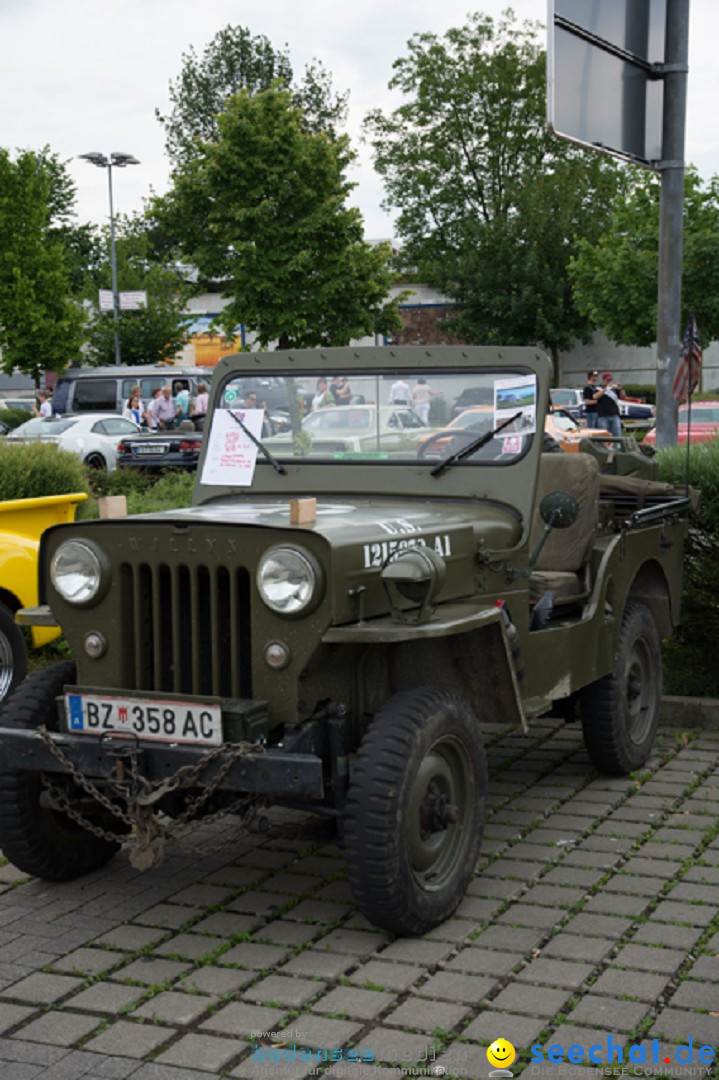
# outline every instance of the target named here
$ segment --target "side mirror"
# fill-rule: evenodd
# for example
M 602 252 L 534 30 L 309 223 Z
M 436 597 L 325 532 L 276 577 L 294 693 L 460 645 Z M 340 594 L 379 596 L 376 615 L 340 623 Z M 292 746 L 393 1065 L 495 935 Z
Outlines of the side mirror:
M 559 491 L 548 493 L 541 501 L 539 511 L 542 520 L 548 528 L 556 528 L 561 529 L 570 527 L 577 520 L 580 510 L 577 500 L 570 493 Z

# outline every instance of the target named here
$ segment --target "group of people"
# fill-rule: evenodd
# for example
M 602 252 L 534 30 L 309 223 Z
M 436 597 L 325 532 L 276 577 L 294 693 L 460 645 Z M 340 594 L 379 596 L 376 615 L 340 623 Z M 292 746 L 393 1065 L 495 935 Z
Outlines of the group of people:
M 179 427 L 185 420 L 197 430 L 202 430 L 206 418 L 208 403 L 208 392 L 206 384 L 198 381 L 197 388 L 198 392 L 193 401 L 190 397 L 189 390 L 182 383 L 167 384 L 163 387 L 153 390 L 151 400 L 147 403 L 143 403 L 140 386 L 136 386 L 132 388 L 122 415 L 152 431 L 167 431 Z
M 584 388 L 583 393 L 587 427 L 602 429 L 617 437 L 622 437 L 619 401 L 627 396 L 620 383 L 615 383 L 611 372 L 607 371 L 602 373 L 600 387 L 595 386 L 600 374 L 596 371 L 588 371 L 587 376 L 587 383 Z
M 340 376 L 334 376 L 329 383 L 326 377 L 320 376 L 317 380 L 315 392 L 311 404 L 311 411 L 330 406 L 348 405 L 352 397 L 352 390 L 346 377 Z
M 389 404 L 410 406 L 423 425 L 428 425 L 429 419 L 430 404 L 432 397 L 440 396 L 441 392 L 432 390 L 424 377 L 419 377 L 415 386 L 411 388 L 405 380 L 400 378 L 393 383 L 390 389 Z

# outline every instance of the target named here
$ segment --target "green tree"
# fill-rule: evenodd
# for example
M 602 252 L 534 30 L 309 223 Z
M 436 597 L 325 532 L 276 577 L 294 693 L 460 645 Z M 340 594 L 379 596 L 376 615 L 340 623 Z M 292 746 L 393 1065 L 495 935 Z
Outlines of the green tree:
M 221 282 L 228 304 L 218 322 L 229 336 L 240 322 L 256 335 L 262 348 L 277 339 L 283 348 L 340 345 L 374 332 L 375 312 L 381 310 L 379 330 L 389 332 L 398 324 L 396 304 L 384 304 L 393 280 L 388 267 L 389 247 L 364 243 L 361 213 L 344 205 L 352 186 L 344 174 L 353 157 L 347 138 L 308 131 L 302 113 L 286 90 L 272 89 L 252 95 L 246 90 L 231 98 L 219 119 L 218 140 L 203 144 L 201 153 L 175 170 L 173 191 L 154 204 L 154 212 L 165 231 L 179 237 L 187 257 L 204 278 Z
M 573 305 L 566 267 L 578 237 L 599 234 L 606 206 L 616 190 L 615 163 L 585 153 L 548 135 L 545 123 L 545 58 L 537 40 L 537 24 L 514 25 L 509 10 L 496 25 L 490 17 L 475 13 L 462 28 L 450 29 L 442 39 L 431 32 L 414 36 L 408 44 L 408 55 L 395 61 L 390 88 L 403 94 L 404 101 L 392 113 L 372 112 L 365 121 L 377 168 L 385 183 L 387 208 L 400 210 L 396 228 L 403 241 L 405 262 L 459 303 L 453 328 L 475 342 L 518 344 L 541 342 L 554 351 L 590 334 L 592 325 Z
M 38 385 L 44 369 L 58 371 L 79 357 L 83 336 L 84 314 L 80 306 L 70 298 L 71 277 L 64 233 L 69 229 L 75 191 L 64 166 L 46 147 L 42 152 L 22 151 L 14 160 L 6 149 L 0 149 L 0 341 L 2 371 L 9 373 L 16 369 L 33 377 Z
M 327 70 L 318 62 L 308 66 L 302 81 L 293 87 L 293 71 L 287 52 L 275 49 L 264 35 L 252 36 L 247 28 L 229 25 L 216 34 L 199 58 L 193 46 L 182 57 L 183 65 L 179 77 L 171 83 L 169 93 L 173 108 L 167 117 L 156 110 L 156 116 L 165 128 L 167 154 L 175 165 L 190 160 L 199 150 L 201 143 L 216 140 L 218 133 L 218 117 L 224 110 L 230 97 L 244 89 L 253 95 L 276 85 L 291 91 L 296 105 L 302 109 L 308 130 L 333 132 L 346 114 L 346 95 L 334 95 Z
M 591 242 L 581 240 L 569 269 L 577 306 L 615 342 L 627 345 L 650 346 L 656 339 L 658 285 L 659 179 L 651 173 L 636 169 L 615 200 L 611 217 L 602 234 Z M 683 288 L 683 328 L 692 307 L 703 339 L 706 343 L 719 337 L 719 176 L 704 182 L 693 168 L 685 173 L 684 193 Z
M 143 290 L 147 292 L 147 306 L 138 310 L 120 312 L 119 329 L 122 364 L 156 363 L 174 357 L 187 339 L 187 328 L 191 320 L 185 310 L 190 291 L 180 269 L 172 263 L 165 264 L 151 260 L 148 254 L 149 244 L 147 232 L 142 220 L 119 217 L 116 221 L 116 260 L 119 291 Z M 101 258 L 86 274 L 83 284 L 83 296 L 94 313 L 88 325 L 87 359 L 94 364 L 113 364 L 115 359 L 114 345 L 115 323 L 113 312 L 98 312 L 98 289 L 107 289 L 111 280 L 109 257 L 109 229 L 104 229 L 100 240 Z

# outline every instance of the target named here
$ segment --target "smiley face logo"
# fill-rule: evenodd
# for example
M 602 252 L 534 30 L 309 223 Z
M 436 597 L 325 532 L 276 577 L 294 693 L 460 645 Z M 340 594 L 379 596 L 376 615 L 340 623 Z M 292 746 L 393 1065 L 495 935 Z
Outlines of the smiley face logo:
M 487 1059 L 491 1065 L 501 1069 L 506 1069 L 515 1061 L 516 1053 L 514 1046 L 507 1040 L 503 1038 L 498 1038 L 487 1048 Z

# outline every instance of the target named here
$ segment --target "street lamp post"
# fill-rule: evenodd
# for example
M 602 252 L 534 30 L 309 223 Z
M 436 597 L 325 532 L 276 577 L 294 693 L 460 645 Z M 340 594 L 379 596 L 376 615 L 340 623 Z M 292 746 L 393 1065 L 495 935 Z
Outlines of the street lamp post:
M 130 154 L 119 152 L 112 152 L 109 158 L 98 152 L 90 152 L 78 156 L 96 166 L 107 169 L 108 175 L 110 222 L 110 240 L 111 269 L 114 327 L 115 362 L 118 366 L 121 362 L 121 353 L 119 327 L 119 296 L 118 292 L 113 199 L 112 174 L 113 166 L 121 168 L 126 166 L 139 164 L 139 160 Z

